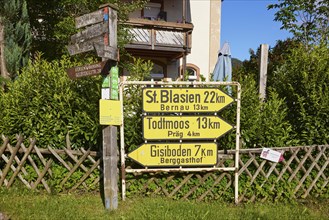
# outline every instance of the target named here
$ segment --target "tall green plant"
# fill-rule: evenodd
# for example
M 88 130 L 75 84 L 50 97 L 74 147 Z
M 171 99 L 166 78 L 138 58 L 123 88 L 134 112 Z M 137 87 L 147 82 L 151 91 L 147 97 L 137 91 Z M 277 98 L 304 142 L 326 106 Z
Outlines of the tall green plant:
M 16 77 L 22 67 L 26 65 L 29 59 L 30 46 L 32 41 L 32 37 L 28 14 L 26 0 L 15 0 L 13 1 L 4 1 L 3 7 L 1 11 L 4 27 L 4 32 L 5 48 L 4 52 L 7 70 L 10 74 L 10 76 L 13 80 Z

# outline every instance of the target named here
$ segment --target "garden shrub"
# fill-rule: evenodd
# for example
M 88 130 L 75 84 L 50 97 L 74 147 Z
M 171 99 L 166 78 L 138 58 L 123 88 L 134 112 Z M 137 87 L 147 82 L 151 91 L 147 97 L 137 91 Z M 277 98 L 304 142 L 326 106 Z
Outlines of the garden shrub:
M 329 126 L 329 102 L 328 98 L 329 94 L 329 49 L 327 45 L 323 44 L 307 48 L 300 46 L 292 50 L 292 52 L 286 59 L 284 65 L 277 69 L 275 72 L 276 83 L 274 83 L 273 87 L 278 93 L 280 98 L 284 98 L 288 108 L 287 117 L 291 124 L 296 137 L 302 145 L 323 144 L 327 144 L 329 140 L 329 136 L 327 127 Z
M 243 148 L 272 147 L 279 147 L 296 145 L 299 142 L 294 138 L 292 127 L 287 119 L 288 110 L 284 98 L 279 97 L 275 91 L 271 91 L 269 97 L 263 102 L 260 100 L 256 83 L 252 75 L 246 75 L 240 77 L 239 83 L 240 82 L 242 91 L 241 95 L 240 124 L 240 129 L 242 145 Z M 235 149 L 235 132 L 234 130 L 217 140 L 224 149 L 226 148 Z M 219 114 L 233 124 L 236 123 L 236 104 L 235 104 Z M 234 93 L 233 97 L 237 96 Z M 237 92 L 234 89 L 233 92 Z
M 88 77 L 80 79 L 74 81 L 68 78 L 66 71 L 67 68 L 81 65 L 81 63 L 70 61 L 68 57 L 63 57 L 61 60 L 49 62 L 41 58 L 39 53 L 33 62 L 30 62 L 22 71 L 18 78 L 13 82 L 8 84 L 7 91 L 2 92 L 0 104 L 0 133 L 10 137 L 13 140 L 16 134 L 22 134 L 27 138 L 32 137 L 37 139 L 37 146 L 44 148 L 49 145 L 55 148 L 65 148 L 65 138 L 68 133 L 73 144 L 71 147 L 76 148 L 93 146 L 94 149 L 98 147 L 100 130 L 99 119 L 98 101 L 100 97 L 100 77 Z

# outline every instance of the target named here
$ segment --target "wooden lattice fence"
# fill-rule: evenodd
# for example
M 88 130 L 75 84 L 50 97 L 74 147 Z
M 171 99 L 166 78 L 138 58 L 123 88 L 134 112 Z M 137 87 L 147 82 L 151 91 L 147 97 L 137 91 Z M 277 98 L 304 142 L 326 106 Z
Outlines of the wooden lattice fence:
M 240 150 L 239 173 L 239 202 L 244 201 L 289 199 L 298 198 L 305 198 L 311 195 L 317 197 L 324 195 L 329 195 L 329 186 L 328 188 L 329 174 L 328 164 L 329 146 L 327 145 L 311 146 L 271 148 L 283 152 L 284 158 L 283 162 L 275 163 L 261 159 L 260 156 L 262 149 L 246 149 Z M 148 179 L 144 173 L 141 178 L 133 175 L 129 177 L 127 188 L 148 194 L 154 193 L 161 194 L 170 197 L 186 199 L 207 200 L 221 199 L 225 200 L 234 201 L 234 172 L 208 172 L 206 173 L 187 173 L 150 174 Z M 226 158 L 219 161 L 219 166 L 233 166 L 235 151 L 227 151 L 227 155 L 219 151 L 219 158 Z M 139 179 L 144 179 L 145 182 L 141 187 Z
M 56 191 L 62 191 L 67 190 L 72 191 L 78 189 L 83 189 L 87 190 L 99 188 L 100 176 L 99 174 L 100 170 L 100 160 L 96 153 L 82 148 L 79 150 L 72 150 L 68 148 L 61 150 L 54 149 L 50 147 L 44 148 L 37 147 L 36 140 L 30 138 L 28 148 L 24 145 L 22 136 L 18 136 L 14 147 L 9 143 L 9 139 L 3 136 L 2 137 L 3 143 L 0 149 L 0 186 L 11 187 L 16 180 L 22 183 L 29 189 L 44 189 L 49 193 Z
M 30 189 L 45 190 L 50 193 L 54 191 L 98 190 L 101 182 L 101 157 L 97 152 L 83 149 L 75 150 L 68 149 L 56 150 L 50 147 L 44 148 L 37 147 L 35 140 L 30 139 L 26 148 L 22 137 L 17 137 L 15 146 L 10 145 L 8 138 L 2 137 L 2 142 L 0 150 L 0 186 L 9 188 L 16 183 L 21 184 Z M 271 149 L 283 151 L 284 160 L 278 163 L 274 163 L 260 158 L 261 149 L 242 149 L 240 153 L 239 170 L 239 201 L 270 200 L 289 198 L 304 198 L 311 195 L 317 197 L 329 194 L 328 180 L 329 174 L 328 163 L 329 145 L 319 145 L 315 146 L 288 147 Z M 151 195 L 156 194 L 178 199 L 211 200 L 218 200 L 234 201 L 234 172 L 220 172 L 188 173 L 154 173 L 130 174 L 126 175 L 127 196 L 136 194 Z M 231 150 L 225 153 L 220 150 L 218 166 L 233 167 L 235 151 Z

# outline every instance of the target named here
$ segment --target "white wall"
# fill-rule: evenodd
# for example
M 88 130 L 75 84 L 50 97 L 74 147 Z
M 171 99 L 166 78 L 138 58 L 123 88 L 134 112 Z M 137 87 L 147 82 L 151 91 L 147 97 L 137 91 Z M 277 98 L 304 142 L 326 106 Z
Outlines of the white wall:
M 192 63 L 200 68 L 200 72 L 208 81 L 209 73 L 213 71 L 217 58 L 217 53 L 220 48 L 220 12 L 221 0 L 190 0 L 192 22 L 194 26 L 192 34 L 192 46 L 191 53 L 187 57 L 187 63 Z
M 191 53 L 187 57 L 187 63 L 191 63 L 194 64 L 200 68 L 200 74 L 204 75 L 208 74 L 209 70 L 209 38 L 210 18 L 209 14 L 210 10 L 210 0 L 190 0 L 191 12 L 191 17 L 194 28 L 192 34 L 192 46 Z

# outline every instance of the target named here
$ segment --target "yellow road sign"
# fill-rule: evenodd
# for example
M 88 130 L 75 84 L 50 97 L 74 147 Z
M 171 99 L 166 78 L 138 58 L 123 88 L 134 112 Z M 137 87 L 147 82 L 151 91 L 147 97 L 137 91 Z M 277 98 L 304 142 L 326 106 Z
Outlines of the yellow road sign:
M 117 100 L 104 100 L 100 99 L 99 101 L 100 107 L 99 106 L 100 112 L 100 124 L 103 125 L 122 125 L 122 115 L 121 102 Z
M 215 139 L 221 136 L 232 129 L 234 127 L 217 116 L 197 116 L 147 116 L 143 117 L 143 136 L 145 140 L 162 140 L 193 139 Z
M 234 101 L 233 98 L 217 88 L 143 88 L 143 110 L 146 112 L 216 112 L 220 110 L 228 105 Z
M 217 163 L 217 147 L 216 143 L 147 143 L 149 144 L 144 144 L 135 150 L 129 153 L 128 157 L 134 160 L 144 166 L 155 166 L 159 167 L 172 166 L 208 166 L 206 165 L 212 166 Z

